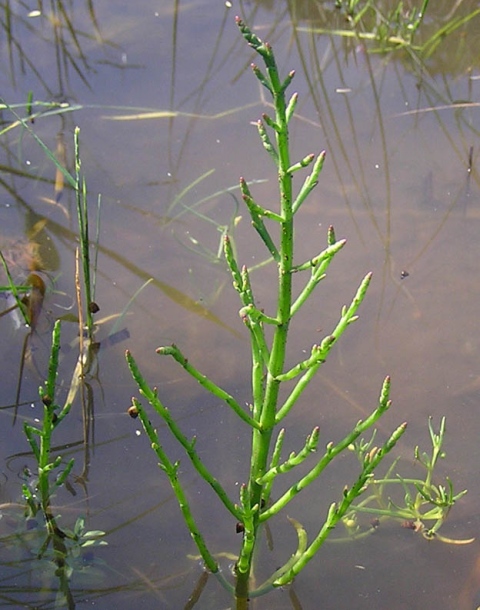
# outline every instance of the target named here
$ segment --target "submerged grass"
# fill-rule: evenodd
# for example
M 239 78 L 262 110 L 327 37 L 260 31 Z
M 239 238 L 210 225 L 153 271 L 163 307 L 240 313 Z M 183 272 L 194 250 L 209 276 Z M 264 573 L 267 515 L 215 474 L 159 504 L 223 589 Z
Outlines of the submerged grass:
M 337 28 L 327 25 L 307 27 L 298 27 L 299 31 L 306 31 L 332 35 L 372 43 L 379 46 L 370 47 L 370 51 L 386 53 L 396 49 L 402 49 L 420 54 L 424 60 L 428 59 L 435 51 L 440 43 L 448 36 L 467 24 L 480 14 L 480 9 L 476 8 L 470 11 L 465 15 L 455 15 L 463 5 L 463 0 L 456 2 L 445 17 L 444 22 L 440 27 L 436 27 L 433 33 L 427 33 L 422 37 L 422 29 L 429 4 L 429 0 L 420 0 L 412 6 L 400 1 L 386 6 L 375 0 L 335 0 L 335 10 L 340 13 L 348 24 L 349 28 Z M 425 27 L 425 33 L 429 30 Z

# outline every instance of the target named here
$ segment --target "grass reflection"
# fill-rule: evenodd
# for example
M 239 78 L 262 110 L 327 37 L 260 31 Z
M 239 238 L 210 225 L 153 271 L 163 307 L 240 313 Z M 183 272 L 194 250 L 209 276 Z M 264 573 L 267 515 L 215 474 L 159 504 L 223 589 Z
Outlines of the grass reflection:
M 76 75 L 85 86 L 89 87 L 89 76 L 94 70 L 87 55 L 92 45 L 109 44 L 102 38 L 93 0 L 85 0 L 81 7 L 57 0 L 40 0 L 37 9 L 27 12 L 22 4 L 5 0 L 1 5 L 0 27 L 6 35 L 10 78 L 15 88 L 20 74 L 24 77 L 29 72 L 34 75 L 38 83 L 45 91 L 48 96 L 60 99 L 67 97 L 72 73 Z M 54 61 L 54 71 L 49 65 L 47 70 L 42 69 L 39 59 L 44 51 L 47 56 L 53 53 Z M 89 30 L 85 28 L 85 21 Z M 53 73 L 55 81 L 51 78 Z

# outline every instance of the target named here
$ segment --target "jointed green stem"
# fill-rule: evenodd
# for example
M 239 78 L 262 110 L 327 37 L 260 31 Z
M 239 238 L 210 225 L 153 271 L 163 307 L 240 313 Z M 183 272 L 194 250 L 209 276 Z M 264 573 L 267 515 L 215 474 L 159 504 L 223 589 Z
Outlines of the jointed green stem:
M 271 48 L 267 43 L 263 43 L 244 27 L 239 20 L 239 26 L 246 39 L 264 59 L 268 76 L 264 77 L 258 68 L 254 68 L 255 74 L 272 94 L 275 111 L 275 119 L 267 121 L 275 126 L 274 133 L 277 147 L 273 146 L 261 122 L 258 123 L 260 135 L 264 145 L 277 165 L 280 195 L 280 241 L 278 265 L 278 281 L 276 323 L 268 365 L 265 372 L 266 376 L 265 390 L 261 405 L 254 405 L 254 411 L 259 414 L 260 429 L 253 430 L 251 463 L 248 489 L 250 507 L 262 504 L 263 485 L 258 483 L 268 468 L 271 437 L 274 428 L 280 382 L 276 377 L 283 372 L 288 332 L 291 317 L 292 289 L 293 245 L 292 178 L 289 170 L 291 166 L 288 141 L 288 123 L 286 114 L 285 89 L 293 77 L 292 72 L 284 83 L 280 82 L 275 60 Z M 244 591 L 250 572 L 252 563 L 254 546 L 250 543 L 250 537 L 245 536 L 237 567 L 237 590 Z M 259 523 L 259 510 L 254 514 L 253 527 L 255 536 Z

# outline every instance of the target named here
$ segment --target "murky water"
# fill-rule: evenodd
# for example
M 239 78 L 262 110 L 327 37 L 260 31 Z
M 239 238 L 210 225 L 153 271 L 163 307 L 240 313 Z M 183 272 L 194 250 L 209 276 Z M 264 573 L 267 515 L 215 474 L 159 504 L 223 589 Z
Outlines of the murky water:
M 132 608 L 184 608 L 202 572 L 170 488 L 136 422 L 125 413 L 135 389 L 123 359 L 127 346 L 189 435 L 198 434 L 200 455 L 233 494 L 246 476 L 248 437 L 233 416 L 190 383 L 179 367 L 155 354 L 155 347 L 173 342 L 242 403 L 248 400 L 248 346 L 229 278 L 217 254 L 223 228 L 243 216 L 234 232 L 241 262 L 252 266 L 265 255 L 251 232 L 236 189 L 240 175 L 256 183 L 251 186 L 259 200 L 275 202 L 275 177 L 252 124 L 265 109 L 265 97 L 247 68 L 253 58 L 233 23 L 237 12 L 275 47 L 282 72 L 296 68 L 294 87 L 300 94 L 299 115 L 293 124 L 292 145 L 296 156 L 327 149 L 327 160 L 318 186 L 298 217 L 298 260 L 314 255 L 323 245 L 328 224 L 348 240 L 317 297 L 294 327 L 291 361 L 332 328 L 342 305 L 349 301 L 365 272 L 372 270 L 375 277 L 357 323 L 346 333 L 295 414 L 288 441 L 294 450 L 315 424 L 321 425 L 324 443 L 337 438 L 374 407 L 384 375 L 391 374 L 393 406 L 380 425 L 383 434 L 405 419 L 410 424 L 398 450 L 403 468 L 411 469 L 415 444 L 428 449 L 427 418 L 447 416 L 446 458 L 438 477 L 451 476 L 457 491 L 468 488 L 441 532 L 456 538 L 478 537 L 480 415 L 479 233 L 479 66 L 478 18 L 443 40 L 423 65 L 408 53 L 369 54 L 360 42 L 309 31 L 307 26 L 344 28 L 331 2 L 232 2 L 232 9 L 220 2 L 143 2 L 87 3 L 43 16 L 29 16 L 23 6 L 16 10 L 2 54 L 9 58 L 0 77 L 3 100 L 24 105 L 31 90 L 35 100 L 70 102 L 74 111 L 37 117 L 31 128 L 61 158 L 64 142 L 68 167 L 72 170 L 74 126 L 79 126 L 82 163 L 92 208 L 102 193 L 96 300 L 100 304 L 98 338 L 105 343 L 89 384 L 91 411 L 83 412 L 78 398 L 54 441 L 64 457 L 76 457 L 70 489 L 61 489 L 54 501 L 67 528 L 84 514 L 88 529 L 106 530 L 108 545 L 77 559 L 71 585 L 78 606 Z M 13 538 L 22 526 L 21 485 L 34 465 L 21 424 L 39 417 L 38 387 L 45 375 L 52 320 L 75 310 L 76 217 L 73 193 L 55 182 L 55 168 L 29 133 L 18 127 L 1 134 L 0 246 L 20 280 L 31 270 L 30 245 L 38 244 L 47 291 L 42 316 L 27 343 L 28 358 L 20 375 L 25 332 L 6 316 L 0 318 L 2 517 L 0 523 L 1 599 L 12 607 L 54 607 L 55 579 L 50 567 Z M 471 610 L 480 582 L 478 541 L 466 547 L 430 542 L 392 522 L 365 541 L 325 547 L 296 581 L 293 590 L 276 592 L 256 602 L 255 608 L 430 608 Z M 235 554 L 240 544 L 233 525 L 166 433 L 165 449 L 182 462 L 182 472 L 195 513 L 213 550 Z M 344 459 L 290 511 L 314 536 L 321 515 L 352 478 L 352 462 Z M 274 551 L 263 559 L 269 566 L 283 563 L 295 547 L 294 535 L 280 518 L 274 523 Z M 65 394 L 75 365 L 76 324 L 64 323 L 60 379 Z M 233 602 L 212 577 L 195 607 L 224 610 Z M 272 285 L 268 267 L 254 273 L 260 306 L 269 309 Z M 452 16 L 453 4 L 436 2 L 422 37 Z M 455 16 L 468 15 L 477 2 L 456 2 Z M 126 339 L 109 346 L 106 337 L 117 332 Z M 18 397 L 17 422 L 11 426 Z

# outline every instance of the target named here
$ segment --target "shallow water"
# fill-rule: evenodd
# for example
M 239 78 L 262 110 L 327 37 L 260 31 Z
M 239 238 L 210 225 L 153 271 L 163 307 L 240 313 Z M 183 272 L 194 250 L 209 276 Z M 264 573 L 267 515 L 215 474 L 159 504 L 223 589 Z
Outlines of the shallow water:
M 54 151 L 61 132 L 71 170 L 73 158 L 73 128 L 79 125 L 82 163 L 92 208 L 102 194 L 96 301 L 100 304 L 98 338 L 105 341 L 91 385 L 90 412 L 83 413 L 78 399 L 55 441 L 63 457 L 76 457 L 70 491 L 62 488 L 54 501 L 67 528 L 85 514 L 88 529 L 105 530 L 108 544 L 75 565 L 71 586 L 78 606 L 132 608 L 183 608 L 202 573 L 199 562 L 187 557 L 196 553 L 166 479 L 159 471 L 139 423 L 125 414 L 135 389 L 123 359 L 127 346 L 189 436 L 197 434 L 199 453 L 234 496 L 246 473 L 247 434 L 227 409 L 203 394 L 174 363 L 153 353 L 158 345 L 174 343 L 241 402 L 248 402 L 248 346 L 229 278 L 216 256 L 222 227 L 243 216 L 234 232 L 240 260 L 251 266 L 266 258 L 233 196 L 240 175 L 257 183 L 251 186 L 259 200 L 275 202 L 275 177 L 252 124 L 265 109 L 265 97 L 247 67 L 254 57 L 241 41 L 232 17 L 238 12 L 275 46 L 281 70 L 297 69 L 293 87 L 300 93 L 299 116 L 293 124 L 292 147 L 298 156 L 327 149 L 327 160 L 318 186 L 298 216 L 298 261 L 312 256 L 324 245 L 329 224 L 349 242 L 294 328 L 291 362 L 332 329 L 342 305 L 349 301 L 365 272 L 372 270 L 375 276 L 358 321 L 341 340 L 295 414 L 288 435 L 288 450 L 297 448 L 314 425 L 321 425 L 323 443 L 338 438 L 374 407 L 384 375 L 391 374 L 393 407 L 381 422 L 381 436 L 406 419 L 410 427 L 396 451 L 406 472 L 412 469 L 414 446 L 428 449 L 427 418 L 447 417 L 446 458 L 437 476 L 451 476 L 457 491 L 467 488 L 441 532 L 463 539 L 477 536 L 480 372 L 478 367 L 480 336 L 477 311 L 479 246 L 478 109 L 475 105 L 480 88 L 476 20 L 443 41 L 427 63 L 419 65 L 407 53 L 369 54 L 362 45 L 304 30 L 330 17 L 331 3 L 297 2 L 239 3 L 231 9 L 219 2 L 137 2 L 78 6 L 69 16 L 80 34 L 81 57 L 67 26 L 55 31 L 53 19 L 15 14 L 10 66 L 0 77 L 3 98 L 10 103 L 25 103 L 28 90 L 39 100 L 62 100 L 79 106 L 70 113 L 37 118 L 31 128 Z M 42 319 L 31 338 L 31 356 L 22 374 L 17 424 L 12 428 L 24 334 L 1 317 L 1 440 L 3 517 L 0 524 L 3 599 L 12 605 L 54 607 L 55 581 L 48 566 L 34 558 L 28 548 L 6 542 L 22 525 L 21 484 L 34 464 L 19 423 L 39 418 L 38 386 L 45 375 L 52 320 L 70 311 L 74 302 L 75 207 L 71 190 L 55 188 L 55 168 L 31 136 L 18 128 L 2 134 L 1 247 L 24 247 L 35 219 L 47 218 L 42 235 L 48 290 Z M 470 610 L 480 582 L 478 541 L 466 547 L 429 542 L 391 522 L 366 541 L 325 547 L 296 581 L 294 591 L 282 590 L 251 604 L 253 608 L 429 608 Z M 166 433 L 165 449 L 182 462 L 182 472 L 197 519 L 213 549 L 235 553 L 239 543 L 235 528 Z M 327 506 L 353 478 L 352 461 L 345 457 L 290 511 L 313 535 Z M 263 558 L 262 569 L 285 562 L 295 545 L 294 534 L 280 517 L 274 524 L 275 551 Z M 75 324 L 63 324 L 60 380 L 64 397 L 75 365 Z M 212 577 L 195 608 L 229 608 L 232 600 Z M 254 273 L 260 307 L 271 306 L 270 267 Z M 429 27 L 445 18 L 452 6 L 438 2 Z M 125 328 L 130 338 L 106 347 L 106 337 Z M 42 78 L 21 62 L 21 52 L 33 61 Z M 459 3 L 458 15 L 473 11 L 474 2 Z

